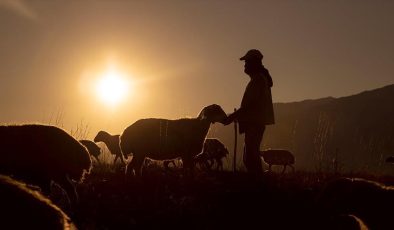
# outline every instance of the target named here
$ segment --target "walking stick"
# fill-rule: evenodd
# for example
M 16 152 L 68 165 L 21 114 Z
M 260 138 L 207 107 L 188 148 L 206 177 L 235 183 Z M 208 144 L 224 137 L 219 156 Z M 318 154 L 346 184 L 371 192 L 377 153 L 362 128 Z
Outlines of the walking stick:
M 235 174 L 236 170 L 236 161 L 237 145 L 237 136 L 238 132 L 237 127 L 237 122 L 235 119 L 234 124 L 234 135 L 235 139 L 234 146 L 234 151 L 233 166 L 233 171 Z M 234 112 L 236 112 L 236 108 L 234 108 Z

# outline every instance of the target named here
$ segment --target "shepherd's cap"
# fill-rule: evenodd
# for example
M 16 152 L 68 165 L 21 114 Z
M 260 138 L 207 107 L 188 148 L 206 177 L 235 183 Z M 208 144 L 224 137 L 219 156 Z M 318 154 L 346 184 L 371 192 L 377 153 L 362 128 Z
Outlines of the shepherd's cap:
M 239 59 L 242 60 L 246 61 L 250 60 L 261 60 L 263 59 L 263 55 L 262 54 L 259 50 L 255 49 L 252 49 L 248 51 L 244 56 Z

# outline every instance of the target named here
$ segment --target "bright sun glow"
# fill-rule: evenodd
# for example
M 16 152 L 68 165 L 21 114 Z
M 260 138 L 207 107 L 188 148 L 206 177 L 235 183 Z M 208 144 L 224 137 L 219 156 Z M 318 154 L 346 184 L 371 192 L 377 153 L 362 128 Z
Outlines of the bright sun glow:
M 115 106 L 124 100 L 126 97 L 130 88 L 129 82 L 127 80 L 123 75 L 114 69 L 110 69 L 104 73 L 102 77 L 98 80 L 96 90 L 97 94 L 101 101 L 110 106 Z

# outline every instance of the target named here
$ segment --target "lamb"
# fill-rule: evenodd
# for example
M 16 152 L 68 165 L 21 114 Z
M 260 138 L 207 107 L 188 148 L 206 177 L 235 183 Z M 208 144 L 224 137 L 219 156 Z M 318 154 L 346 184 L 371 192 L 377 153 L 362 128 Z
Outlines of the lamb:
M 219 105 L 214 104 L 204 108 L 200 113 L 197 118 L 187 118 L 175 120 L 159 119 L 155 118 L 138 120 L 133 124 L 126 128 L 120 137 L 120 148 L 125 157 L 130 154 L 133 154 L 133 158 L 126 168 L 126 174 L 132 174 L 141 175 L 141 167 L 146 157 L 156 160 L 165 160 L 174 159 L 178 157 L 182 159 L 184 169 L 190 169 L 191 173 L 194 165 L 193 158 L 202 151 L 204 141 L 211 124 L 215 122 L 223 122 L 227 116 L 223 110 Z
M 394 217 L 394 213 L 391 211 L 394 206 L 394 186 L 386 186 L 380 183 L 374 181 L 357 178 L 341 178 L 330 182 L 325 186 L 318 198 L 318 204 L 324 208 L 327 211 L 334 215 L 354 215 L 361 219 L 365 224 L 367 226 L 372 229 L 386 229 L 390 226 L 392 226 L 392 221 Z
M 97 146 L 97 144 L 92 141 L 88 140 L 80 140 L 80 143 L 84 145 L 87 149 L 90 155 L 93 157 L 100 163 L 100 161 L 98 157 L 101 153 L 101 150 L 99 146 Z
M 389 163 L 394 164 L 394 156 L 391 156 L 387 157 L 385 161 L 387 162 L 385 163 Z
M 164 169 L 164 170 L 169 171 L 173 171 L 173 168 L 177 168 L 182 164 L 181 159 L 177 158 L 178 159 L 166 160 L 160 161 L 149 159 L 151 158 L 145 158 L 142 168 L 146 168 L 154 166 L 152 167 L 157 167 L 161 164 L 158 163 L 161 162 Z M 172 167 L 169 166 L 172 164 Z
M 46 198 L 40 193 L 31 189 L 25 184 L 4 175 L 0 175 L 0 209 L 1 217 L 0 228 L 5 229 L 58 229 L 67 230 L 76 229 L 70 218 L 59 208 Z
M 22 125 L 0 126 L 0 174 L 11 175 L 15 178 L 40 187 L 44 193 L 50 194 L 51 180 L 60 185 L 67 193 L 72 203 L 76 203 L 78 200 L 76 189 L 72 181 L 82 183 L 84 179 L 85 175 L 89 174 L 91 169 L 91 159 L 87 150 L 80 142 L 76 140 L 62 129 L 55 126 L 32 124 Z
M 209 170 L 211 169 L 213 164 L 216 162 L 216 170 L 223 170 L 223 165 L 222 158 L 226 158 L 229 153 L 227 149 L 223 143 L 219 140 L 215 138 L 207 138 L 204 143 L 203 150 L 203 152 L 196 156 L 194 160 L 196 164 L 197 163 L 201 166 L 203 166 Z
M 111 153 L 111 154 L 115 155 L 115 158 L 113 163 L 115 164 L 117 159 L 119 158 L 122 163 L 125 164 L 125 162 L 122 156 L 122 154 L 121 150 L 119 146 L 119 141 L 120 135 L 112 135 L 107 132 L 103 131 L 99 131 L 95 138 L 94 137 L 94 142 L 104 142 L 107 147 Z
M 267 171 L 271 172 L 271 169 L 272 165 L 283 165 L 284 167 L 282 171 L 282 175 L 285 171 L 287 166 L 290 166 L 292 169 L 294 173 L 295 169 L 293 165 L 295 162 L 295 158 L 293 154 L 290 151 L 282 149 L 267 149 L 269 150 L 260 151 L 260 155 L 263 159 L 265 163 L 269 164 L 269 170 Z

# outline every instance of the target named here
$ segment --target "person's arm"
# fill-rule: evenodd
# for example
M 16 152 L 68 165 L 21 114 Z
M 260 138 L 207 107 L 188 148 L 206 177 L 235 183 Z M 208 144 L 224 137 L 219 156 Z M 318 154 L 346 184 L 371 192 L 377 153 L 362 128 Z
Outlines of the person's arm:
M 224 125 L 228 125 L 235 121 L 239 116 L 241 109 L 241 108 L 232 113 L 228 115 L 226 119 L 225 119 L 223 123 Z
M 253 110 L 256 105 L 256 100 L 261 100 L 261 90 L 262 92 L 261 83 L 263 82 L 254 82 L 253 84 L 249 84 L 246 89 L 242 100 L 241 107 L 233 113 L 229 114 L 227 118 L 223 123 L 225 125 L 231 124 L 234 121 L 239 119 L 239 117 L 247 111 Z

